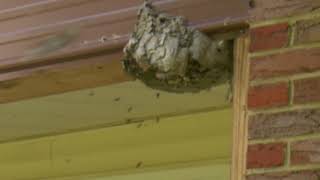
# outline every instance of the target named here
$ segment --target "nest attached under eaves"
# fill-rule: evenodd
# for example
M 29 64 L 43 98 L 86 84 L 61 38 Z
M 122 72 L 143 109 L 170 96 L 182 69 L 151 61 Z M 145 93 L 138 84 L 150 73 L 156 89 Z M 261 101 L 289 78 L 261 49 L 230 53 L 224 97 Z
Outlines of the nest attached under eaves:
M 125 55 L 123 62 L 125 71 L 143 82 L 148 86 L 152 88 L 173 92 L 197 92 L 204 89 L 209 89 L 214 86 L 225 83 L 231 79 L 233 63 L 232 60 L 232 42 L 228 41 L 214 41 L 206 35 L 195 29 L 188 27 L 186 21 L 181 17 L 176 17 L 161 13 L 155 10 L 150 3 L 145 2 L 138 15 L 138 21 L 129 41 L 124 50 Z

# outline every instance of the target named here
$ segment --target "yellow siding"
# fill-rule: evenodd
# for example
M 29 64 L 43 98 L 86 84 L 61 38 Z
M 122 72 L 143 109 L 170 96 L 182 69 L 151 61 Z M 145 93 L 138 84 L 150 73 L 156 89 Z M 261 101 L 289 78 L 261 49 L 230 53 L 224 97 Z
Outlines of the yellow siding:
M 166 169 L 199 165 L 216 165 L 221 173 L 228 171 L 231 157 L 232 129 L 232 113 L 229 109 L 183 116 L 179 116 L 158 120 L 150 120 L 143 123 L 137 123 L 101 129 L 49 137 L 33 140 L 1 144 L 0 147 L 0 179 L 10 180 L 21 179 L 42 179 L 52 177 L 57 177 L 76 176 L 79 180 L 79 175 L 100 174 L 106 175 L 125 174 L 131 172 L 148 172 L 150 171 L 155 172 Z M 223 167 L 224 171 L 220 168 Z

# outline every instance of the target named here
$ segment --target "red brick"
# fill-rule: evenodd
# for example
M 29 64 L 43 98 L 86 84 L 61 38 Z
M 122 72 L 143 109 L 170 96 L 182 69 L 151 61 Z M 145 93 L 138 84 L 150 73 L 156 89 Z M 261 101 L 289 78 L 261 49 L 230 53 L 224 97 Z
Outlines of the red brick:
M 285 158 L 286 145 L 283 143 L 274 143 L 272 144 L 265 144 L 249 145 L 247 155 L 247 167 L 248 169 L 259 168 L 268 168 L 281 166 L 284 164 Z
M 305 79 L 294 81 L 294 103 L 300 104 L 301 103 L 317 102 L 320 101 L 320 77 L 315 78 Z
M 288 83 L 279 83 L 275 84 L 270 84 L 258 86 L 251 87 L 249 90 L 248 97 L 248 107 L 253 109 L 262 108 L 266 108 L 277 107 L 281 106 L 288 105 L 289 99 L 289 92 Z
M 273 55 L 261 57 L 256 58 L 251 60 L 250 75 L 250 80 L 257 79 L 268 79 L 266 78 L 285 76 L 301 73 L 307 73 L 314 72 L 320 69 L 320 48 L 314 48 L 312 49 L 305 49 L 288 52 L 280 54 Z
M 287 23 L 283 24 L 280 24 L 252 29 L 250 32 L 251 40 L 250 52 L 254 52 L 258 51 L 267 50 L 285 47 L 287 46 L 289 39 L 289 30 L 288 32 L 289 27 Z
M 249 12 L 252 21 L 263 21 L 277 18 L 293 16 L 294 15 L 300 15 L 304 14 L 309 13 L 318 9 L 319 9 L 320 5 L 320 1 L 318 0 L 250 0 L 253 1 L 254 6 Z
M 287 172 L 273 173 L 261 174 L 257 175 L 253 175 L 247 176 L 246 180 L 319 180 L 320 178 L 320 171 L 316 171 L 309 171 L 291 172 Z
M 320 18 L 315 18 L 317 19 L 303 20 L 298 22 L 297 25 L 297 33 L 295 42 L 296 44 L 307 43 L 319 42 L 320 40 Z
M 294 165 L 300 165 L 309 164 L 320 163 L 320 139 L 315 139 L 317 140 L 309 140 L 296 142 L 292 144 L 291 149 L 291 163 Z
M 257 139 L 276 138 L 289 137 L 301 135 L 308 135 L 318 133 L 320 133 L 320 109 L 303 109 L 297 110 L 287 112 L 271 113 L 273 114 L 268 113 L 264 114 L 265 113 L 257 114 L 259 115 L 250 116 L 249 121 L 248 135 L 250 140 Z

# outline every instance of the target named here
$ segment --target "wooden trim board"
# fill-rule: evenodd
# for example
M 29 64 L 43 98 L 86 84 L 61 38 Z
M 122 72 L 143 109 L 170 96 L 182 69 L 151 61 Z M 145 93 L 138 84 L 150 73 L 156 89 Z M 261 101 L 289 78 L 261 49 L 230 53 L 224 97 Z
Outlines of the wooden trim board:
M 249 60 L 248 56 L 249 48 L 249 39 L 248 35 L 244 35 L 235 40 L 235 46 L 234 73 L 234 82 L 233 105 L 234 116 L 233 119 L 234 126 L 233 133 L 233 144 L 232 167 L 232 171 L 231 180 L 245 180 L 246 160 L 247 136 L 247 105 L 246 107 L 249 76 Z

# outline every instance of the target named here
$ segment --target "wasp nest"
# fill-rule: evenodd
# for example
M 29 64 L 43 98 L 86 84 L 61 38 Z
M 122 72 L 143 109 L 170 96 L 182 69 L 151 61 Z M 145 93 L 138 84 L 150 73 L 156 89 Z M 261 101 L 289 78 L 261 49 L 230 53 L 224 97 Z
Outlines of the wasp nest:
M 144 82 L 148 86 L 152 88 L 173 92 L 197 92 L 203 89 L 208 89 L 218 84 L 227 82 L 231 78 L 232 72 L 232 42 L 220 40 L 215 41 L 199 31 L 188 27 L 186 21 L 181 17 L 175 17 L 156 11 L 150 3 L 145 2 L 138 14 L 138 21 L 129 41 L 124 50 L 125 56 L 123 62 L 125 71 Z

